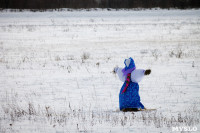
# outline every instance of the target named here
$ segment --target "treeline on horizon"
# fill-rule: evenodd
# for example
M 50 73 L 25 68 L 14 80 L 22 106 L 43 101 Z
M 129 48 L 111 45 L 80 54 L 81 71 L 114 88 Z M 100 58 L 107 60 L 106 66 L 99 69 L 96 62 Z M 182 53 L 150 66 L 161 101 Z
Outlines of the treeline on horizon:
M 153 8 L 157 7 L 162 8 L 178 8 L 182 9 L 191 8 L 199 8 L 200 6 L 200 0 L 0 0 L 0 8 L 5 9 L 9 8 L 14 9 L 48 9 L 67 8 L 71 8 L 75 9 L 86 8 L 84 9 L 91 8 L 112 8 L 116 9 L 125 8 Z

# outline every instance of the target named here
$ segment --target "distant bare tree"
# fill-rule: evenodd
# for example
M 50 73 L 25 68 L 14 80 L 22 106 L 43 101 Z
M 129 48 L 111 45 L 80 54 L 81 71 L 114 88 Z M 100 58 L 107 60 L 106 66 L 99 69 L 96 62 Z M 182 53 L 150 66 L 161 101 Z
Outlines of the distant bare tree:
M 65 8 L 76 8 L 74 9 L 81 8 L 113 8 L 117 9 L 122 8 L 152 8 L 156 7 L 165 8 L 182 8 L 180 9 L 189 8 L 199 8 L 200 6 L 200 0 L 0 0 L 0 8 L 7 8 L 26 9 L 41 9 L 45 10 L 46 9 Z

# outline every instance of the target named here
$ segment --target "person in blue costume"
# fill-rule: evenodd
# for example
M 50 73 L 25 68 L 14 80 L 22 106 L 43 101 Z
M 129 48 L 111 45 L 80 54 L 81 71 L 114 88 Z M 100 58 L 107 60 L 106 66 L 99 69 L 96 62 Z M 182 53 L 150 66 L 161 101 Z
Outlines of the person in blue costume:
M 142 69 L 136 69 L 136 67 L 133 59 L 130 57 L 129 59 L 125 59 L 124 63 L 125 65 L 125 67 L 123 68 L 115 67 L 114 71 L 118 76 L 121 81 L 124 82 L 124 83 L 121 88 L 119 95 L 119 104 L 120 110 L 125 112 L 130 111 L 138 111 L 146 108 L 144 106 L 140 101 L 139 90 L 139 86 L 138 82 L 140 82 L 144 76 L 144 75 L 148 75 L 152 72 L 151 71 L 150 69 L 146 70 Z

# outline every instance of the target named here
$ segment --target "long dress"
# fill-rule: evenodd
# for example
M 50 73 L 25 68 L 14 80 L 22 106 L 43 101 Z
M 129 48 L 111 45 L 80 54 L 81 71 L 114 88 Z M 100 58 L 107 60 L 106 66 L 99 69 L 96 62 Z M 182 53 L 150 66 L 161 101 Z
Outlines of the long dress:
M 144 109 L 144 105 L 140 102 L 139 90 L 139 86 L 138 81 L 139 83 L 142 79 L 144 75 L 144 70 L 142 69 L 138 69 L 134 70 L 131 74 L 131 80 L 125 92 L 123 94 L 122 92 L 126 84 L 126 80 L 125 82 L 126 77 L 127 76 L 123 76 L 121 72 L 121 69 L 118 69 L 117 73 L 121 81 L 123 81 L 124 83 L 120 91 L 119 96 L 119 104 L 120 110 L 124 109 L 125 108 L 139 108 Z

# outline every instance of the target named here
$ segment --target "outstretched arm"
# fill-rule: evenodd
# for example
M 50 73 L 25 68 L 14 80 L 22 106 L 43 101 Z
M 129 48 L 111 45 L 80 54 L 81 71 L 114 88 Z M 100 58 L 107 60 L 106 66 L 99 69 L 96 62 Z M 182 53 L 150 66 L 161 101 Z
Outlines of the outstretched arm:
M 131 81 L 136 83 L 140 82 L 143 78 L 145 76 L 150 74 L 151 72 L 151 70 L 149 69 L 146 70 L 142 69 L 138 69 L 134 70 L 131 74 Z
M 131 81 L 137 83 L 139 83 L 143 78 L 145 74 L 145 70 L 143 69 L 135 69 L 131 74 Z
M 123 74 L 122 69 L 123 68 L 115 67 L 114 69 L 114 73 L 116 73 L 121 81 L 124 82 L 126 78 Z

